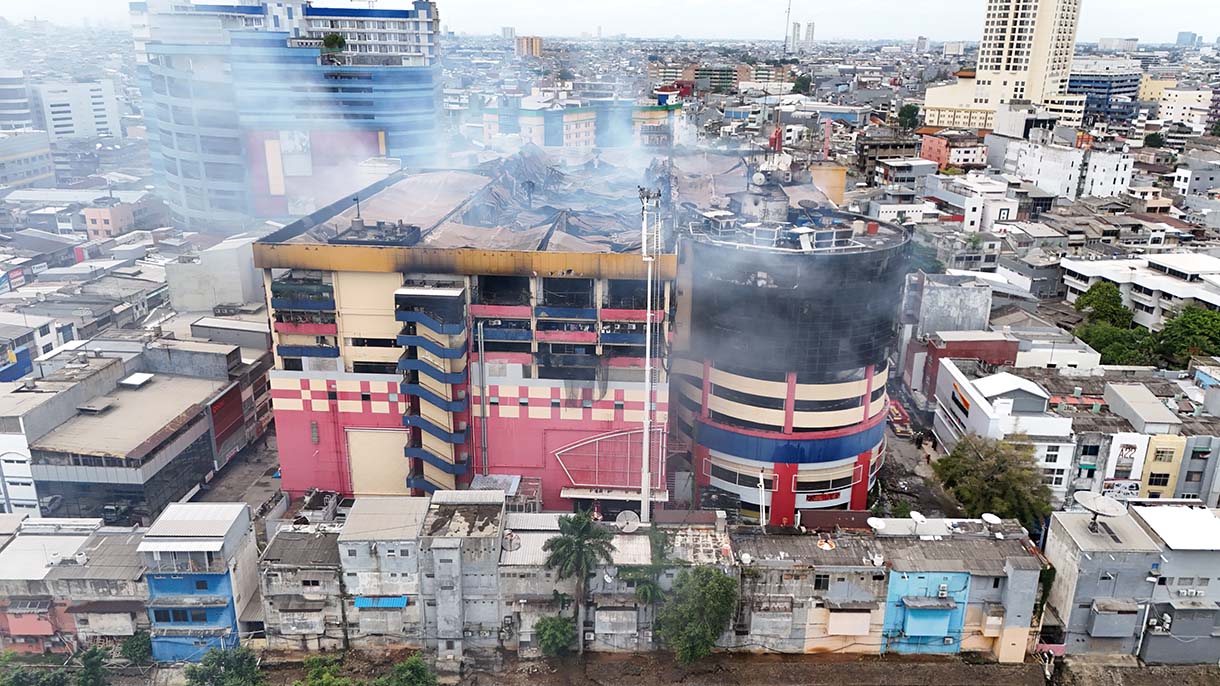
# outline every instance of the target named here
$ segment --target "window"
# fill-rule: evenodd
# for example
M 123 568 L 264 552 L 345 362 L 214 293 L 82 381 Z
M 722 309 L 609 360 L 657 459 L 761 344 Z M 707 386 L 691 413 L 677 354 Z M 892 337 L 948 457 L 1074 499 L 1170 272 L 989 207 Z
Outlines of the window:
M 369 393 L 361 393 L 361 401 L 363 402 L 367 402 L 371 401 L 371 394 Z
M 154 610 L 154 620 L 158 622 L 171 622 L 169 610 L 157 609 L 159 610 Z
M 829 589 L 830 576 L 827 574 L 815 574 L 814 579 L 814 591 L 825 591 Z
M 208 590 L 209 585 L 207 580 L 195 580 L 195 590 Z
M 207 619 L 206 610 L 200 609 L 191 609 L 189 612 L 189 621 L 192 623 L 206 623 Z
M 993 578 L 993 584 L 991 588 L 996 589 L 1000 588 L 1001 581 L 1001 577 L 997 577 Z
M 320 580 L 314 579 L 304 579 L 301 583 L 302 587 L 313 588 L 320 587 L 321 583 Z
M 1154 462 L 1172 462 L 1174 454 L 1173 449 L 1159 448 L 1154 452 Z
M 1170 475 L 1167 473 L 1150 473 L 1148 483 L 1149 486 L 1169 486 L 1169 479 Z
M 1203 471 L 1187 471 L 1185 478 L 1186 483 L 1197 483 L 1202 481 Z
M 183 609 L 173 609 L 171 612 L 172 622 L 189 622 L 189 615 L 187 610 Z
M 283 358 L 283 369 L 287 371 L 303 371 L 303 364 L 301 358 Z

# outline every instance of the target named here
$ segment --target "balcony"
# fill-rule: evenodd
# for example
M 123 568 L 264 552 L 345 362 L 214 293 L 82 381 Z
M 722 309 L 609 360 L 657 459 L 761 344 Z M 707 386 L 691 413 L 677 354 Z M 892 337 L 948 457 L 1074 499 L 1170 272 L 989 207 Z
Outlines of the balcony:
M 514 305 L 478 304 L 471 304 L 469 307 L 470 314 L 475 317 L 494 318 L 527 319 L 532 318 L 532 309 L 528 304 Z
M 411 476 L 406 479 L 406 484 L 409 489 L 420 490 L 430 494 L 435 492 L 441 488 L 429 481 L 421 475 L 417 476 Z
M 536 340 L 544 342 L 576 343 L 587 344 L 593 344 L 597 342 L 597 333 L 593 331 L 549 330 L 540 330 L 535 333 Z
M 486 342 L 494 341 L 501 342 L 528 342 L 532 340 L 533 336 L 533 331 L 528 328 L 507 328 L 489 327 L 485 326 L 483 329 L 483 340 Z
M 401 372 L 417 372 L 422 373 L 442 383 L 453 385 L 464 383 L 467 378 L 467 369 L 456 372 L 445 372 L 428 363 L 415 358 L 409 355 L 404 355 L 397 364 L 397 370 Z
M 151 629 L 151 635 L 155 638 L 184 637 L 208 637 L 229 636 L 232 631 L 232 626 L 211 626 L 204 624 L 185 624 L 181 625 L 154 625 Z
M 334 311 L 336 307 L 334 298 L 319 297 L 293 296 L 291 297 L 273 297 L 271 301 L 272 307 L 277 310 L 320 311 Z
M 464 430 L 451 432 L 442 427 L 438 426 L 425 418 L 417 415 L 405 415 L 402 419 L 403 426 L 417 428 L 441 440 L 454 444 L 465 444 L 468 433 Z
M 167 574 L 224 573 L 228 571 L 226 561 L 222 559 L 206 560 L 202 558 L 191 559 L 183 558 L 173 558 L 166 556 L 163 552 L 161 560 L 146 559 L 147 572 L 151 574 Z
M 273 323 L 273 330 L 278 333 L 287 334 L 310 335 L 335 335 L 338 333 L 337 324 L 331 323 L 293 322 L 277 321 Z
M 400 347 L 410 347 L 423 348 L 437 357 L 444 359 L 459 359 L 465 356 L 466 352 L 465 341 L 456 343 L 454 347 L 446 347 L 431 339 L 413 333 L 414 329 L 412 327 L 409 334 L 407 327 L 395 339 Z
M 539 318 L 582 320 L 597 320 L 597 312 L 596 308 L 590 307 L 568 307 L 544 305 L 535 307 L 535 315 Z
M 638 309 L 604 308 L 600 311 L 601 320 L 604 321 L 644 322 L 648 313 L 642 306 Z M 666 319 L 664 310 L 653 310 L 652 322 L 662 322 Z
M 438 319 L 439 315 L 425 310 L 411 309 L 398 309 L 395 314 L 396 320 L 400 322 L 420 324 L 437 333 L 448 335 L 458 335 L 464 332 L 466 327 L 464 320 L 460 320 L 455 323 L 445 323 Z
M 159 596 L 151 598 L 146 605 L 151 608 L 187 608 L 210 607 L 227 607 L 232 600 L 227 596 L 209 595 L 191 595 L 189 596 Z
M 646 335 L 642 333 L 611 333 L 603 332 L 601 335 L 601 343 L 607 344 L 645 345 L 646 341 Z
M 457 476 L 466 474 L 469 470 L 470 466 L 468 462 L 453 463 L 433 454 L 424 448 L 420 447 L 411 447 L 404 448 L 404 455 L 408 458 L 419 459 L 428 464 L 448 474 Z
M 271 287 L 271 293 L 273 297 L 289 297 L 318 295 L 333 299 L 333 285 L 314 280 L 301 280 L 285 279 L 272 282 Z
M 401 383 L 400 388 L 400 393 L 406 396 L 412 396 L 448 412 L 463 412 L 467 410 L 467 403 L 466 399 L 449 400 L 416 383 Z
M 278 355 L 282 357 L 301 357 L 324 358 L 337 358 L 341 355 L 338 347 L 322 346 L 308 346 L 286 345 L 279 345 L 276 349 Z

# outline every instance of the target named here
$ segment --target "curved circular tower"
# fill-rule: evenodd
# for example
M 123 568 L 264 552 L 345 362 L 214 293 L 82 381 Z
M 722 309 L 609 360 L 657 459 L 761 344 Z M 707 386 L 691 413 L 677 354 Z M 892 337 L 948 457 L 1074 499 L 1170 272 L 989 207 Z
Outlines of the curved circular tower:
M 744 222 L 717 211 L 713 220 L 694 227 L 679 249 L 679 308 L 686 310 L 675 343 L 671 375 L 671 410 L 676 432 L 688 442 L 697 483 L 738 500 L 742 517 L 757 520 L 760 514 L 773 525 L 796 524 L 801 509 L 866 509 L 868 491 L 883 460 L 889 354 L 894 341 L 909 238 L 903 228 L 840 212 L 815 210 L 803 213 L 797 222 Z

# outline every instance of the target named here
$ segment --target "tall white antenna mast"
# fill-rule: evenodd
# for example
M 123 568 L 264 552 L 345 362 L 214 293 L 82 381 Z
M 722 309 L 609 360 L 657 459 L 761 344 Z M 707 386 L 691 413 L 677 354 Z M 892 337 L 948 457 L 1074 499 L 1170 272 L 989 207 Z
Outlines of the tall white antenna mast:
M 791 28 L 791 14 L 792 0 L 789 0 L 787 8 L 786 18 L 784 30 L 784 42 L 785 48 L 784 53 L 788 54 L 796 49 L 796 45 L 790 45 L 791 38 L 790 34 Z
M 642 205 L 641 248 L 642 258 L 646 266 L 646 303 L 644 376 L 645 404 L 643 419 L 641 453 L 641 486 L 640 517 L 642 523 L 648 523 L 650 519 L 651 493 L 651 446 L 653 395 L 652 362 L 654 267 L 655 257 L 649 251 L 651 236 L 650 215 L 658 213 L 660 192 L 640 187 L 639 194 Z

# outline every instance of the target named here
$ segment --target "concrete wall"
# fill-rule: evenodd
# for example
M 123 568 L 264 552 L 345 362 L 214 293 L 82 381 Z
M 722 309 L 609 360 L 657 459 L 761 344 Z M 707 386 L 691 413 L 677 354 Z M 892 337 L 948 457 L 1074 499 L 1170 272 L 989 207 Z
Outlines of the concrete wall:
M 170 302 L 175 309 L 181 311 L 209 311 L 215 306 L 221 304 L 258 302 L 263 298 L 262 279 L 254 266 L 252 246 L 254 238 L 234 237 L 196 255 L 198 261 L 172 262 L 166 265 L 166 277 L 170 293 Z
M 926 335 L 939 331 L 955 331 L 986 330 L 989 322 L 991 306 L 991 289 L 987 287 L 963 288 L 958 284 L 944 285 L 926 281 L 924 285 L 919 311 L 919 321 L 916 331 L 916 336 Z

